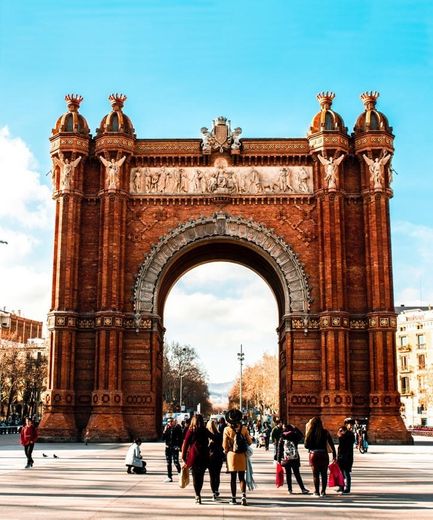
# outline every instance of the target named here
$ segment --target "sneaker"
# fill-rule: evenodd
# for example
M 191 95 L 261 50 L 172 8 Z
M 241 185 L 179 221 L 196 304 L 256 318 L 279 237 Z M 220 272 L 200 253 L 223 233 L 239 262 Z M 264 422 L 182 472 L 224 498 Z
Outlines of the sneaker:
M 350 491 L 348 490 L 344 490 L 340 493 L 343 494 L 350 494 Z
M 237 503 L 236 498 L 234 497 L 232 497 L 229 503 L 231 505 L 236 505 Z
M 243 496 L 241 500 L 242 507 L 243 506 L 247 506 L 247 500 L 245 496 Z
M 288 493 L 291 494 L 294 492 L 290 489 L 288 489 Z
M 323 490 L 320 494 L 321 498 L 322 497 L 326 496 L 326 492 L 324 491 Z
M 132 473 L 131 468 L 128 468 L 127 471 L 128 474 L 131 474 Z
M 301 490 L 302 494 L 309 494 L 310 492 L 308 489 L 304 488 Z
M 30 464 L 27 464 L 24 469 L 28 469 L 32 467 L 31 466 Z
M 220 496 L 220 492 L 218 491 L 217 490 L 214 494 L 214 496 L 218 498 Z
M 320 493 L 316 492 L 314 492 L 314 496 L 319 497 L 320 497 Z
M 201 498 L 200 496 L 196 496 L 195 501 L 196 504 L 201 504 Z
M 173 479 L 171 477 L 167 477 L 164 481 L 165 482 L 173 482 Z

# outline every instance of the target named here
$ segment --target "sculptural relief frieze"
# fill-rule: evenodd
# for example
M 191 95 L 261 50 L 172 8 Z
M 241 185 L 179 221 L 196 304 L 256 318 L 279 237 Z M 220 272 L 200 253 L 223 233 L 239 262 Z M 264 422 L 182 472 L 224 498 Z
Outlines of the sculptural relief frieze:
M 147 195 L 221 194 L 255 195 L 260 194 L 313 194 L 312 166 L 256 167 L 235 167 L 219 164 L 213 167 L 139 167 L 131 169 L 130 178 L 130 194 Z

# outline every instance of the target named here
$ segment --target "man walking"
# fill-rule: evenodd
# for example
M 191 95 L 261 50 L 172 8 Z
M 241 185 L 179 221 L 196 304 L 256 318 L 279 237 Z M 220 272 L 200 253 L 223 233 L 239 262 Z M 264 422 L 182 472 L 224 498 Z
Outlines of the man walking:
M 174 464 L 179 474 L 181 470 L 179 459 L 179 451 L 182 445 L 183 437 L 181 427 L 174 418 L 170 418 L 167 423 L 162 436 L 165 443 L 165 453 L 167 465 L 167 475 L 166 482 L 173 482 L 172 473 L 172 465 Z

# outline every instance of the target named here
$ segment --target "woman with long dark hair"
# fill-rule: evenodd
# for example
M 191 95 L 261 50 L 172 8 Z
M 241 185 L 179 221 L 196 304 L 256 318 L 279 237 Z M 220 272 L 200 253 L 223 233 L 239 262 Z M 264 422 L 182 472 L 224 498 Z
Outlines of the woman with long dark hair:
M 182 459 L 187 466 L 192 469 L 193 483 L 195 494 L 195 502 L 201 505 L 201 492 L 203 485 L 204 475 L 209 463 L 209 446 L 208 448 L 209 439 L 213 439 L 213 434 L 207 430 L 204 424 L 204 420 L 202 414 L 197 414 L 192 419 L 189 427 L 186 433 L 182 448 Z
M 209 465 L 208 467 L 209 471 L 210 483 L 213 495 L 213 500 L 217 500 L 220 494 L 219 490 L 221 469 L 224 461 L 224 454 L 222 444 L 223 434 L 218 431 L 218 428 L 215 420 L 210 419 L 208 422 L 206 427 L 213 436 L 213 440 L 210 441 L 209 446 Z
M 314 496 L 326 496 L 327 476 L 327 471 L 329 463 L 328 446 L 333 455 L 334 462 L 336 458 L 336 452 L 333 440 L 329 432 L 323 426 L 320 417 L 314 417 L 307 423 L 304 443 L 305 447 L 309 452 L 309 462 L 312 469 L 315 491 Z

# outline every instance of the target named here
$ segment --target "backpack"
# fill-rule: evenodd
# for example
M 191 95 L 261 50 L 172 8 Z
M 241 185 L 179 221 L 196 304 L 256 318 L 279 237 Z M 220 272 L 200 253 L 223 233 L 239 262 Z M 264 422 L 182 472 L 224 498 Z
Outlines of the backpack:
M 284 442 L 284 452 L 283 450 L 285 460 L 291 460 L 298 459 L 299 455 L 297 447 L 296 447 L 295 443 L 290 440 L 286 439 Z
M 233 447 L 233 451 L 236 453 L 244 453 L 247 451 L 248 445 L 245 436 L 240 432 L 236 432 Z

